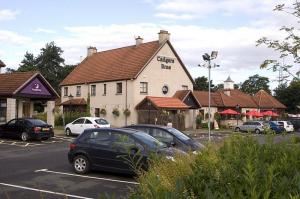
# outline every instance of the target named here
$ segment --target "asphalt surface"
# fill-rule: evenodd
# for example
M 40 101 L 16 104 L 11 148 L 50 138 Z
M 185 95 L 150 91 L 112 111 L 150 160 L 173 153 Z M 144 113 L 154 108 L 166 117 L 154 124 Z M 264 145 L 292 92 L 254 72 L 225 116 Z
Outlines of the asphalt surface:
M 87 175 L 75 175 L 72 168 L 67 159 L 68 145 L 72 139 L 62 137 L 49 140 L 51 141 L 22 143 L 21 141 L 13 140 L 0 139 L 0 199 L 30 199 L 41 198 L 45 199 L 74 198 L 98 198 L 105 195 L 116 196 L 116 198 L 126 198 L 130 192 L 136 185 L 135 179 L 131 176 L 126 176 L 118 174 L 99 172 L 93 172 Z

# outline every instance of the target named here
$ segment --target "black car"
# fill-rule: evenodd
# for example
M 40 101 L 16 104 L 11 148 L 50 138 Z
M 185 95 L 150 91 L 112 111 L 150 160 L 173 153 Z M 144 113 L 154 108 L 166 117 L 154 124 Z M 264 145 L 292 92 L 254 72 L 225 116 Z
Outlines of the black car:
M 174 128 L 165 126 L 158 125 L 144 124 L 139 124 L 135 125 L 132 125 L 124 127 L 139 130 L 145 132 L 153 137 L 166 144 L 169 146 L 173 146 L 183 151 L 196 151 L 205 148 L 205 146 L 188 136 L 182 132 Z
M 19 119 L 15 119 L 11 120 L 5 124 L 1 125 L 0 126 L 0 137 L 11 138 L 21 139 L 23 141 L 27 141 L 31 139 L 37 139 L 39 140 L 44 139 L 48 139 L 54 136 L 53 126 L 49 125 L 43 121 L 38 119 L 33 119 L 29 118 L 27 119 L 21 118 L 17 118 Z
M 73 166 L 75 172 L 81 174 L 87 173 L 92 169 L 104 170 L 104 171 L 134 174 L 135 169 L 141 168 L 147 170 L 148 166 L 148 159 L 153 153 L 162 155 L 169 159 L 173 159 L 174 152 L 183 153 L 184 152 L 170 148 L 156 139 L 145 133 L 132 129 L 102 128 L 97 128 L 93 129 L 86 129 L 75 141 L 70 144 L 70 149 L 68 156 L 69 161 Z

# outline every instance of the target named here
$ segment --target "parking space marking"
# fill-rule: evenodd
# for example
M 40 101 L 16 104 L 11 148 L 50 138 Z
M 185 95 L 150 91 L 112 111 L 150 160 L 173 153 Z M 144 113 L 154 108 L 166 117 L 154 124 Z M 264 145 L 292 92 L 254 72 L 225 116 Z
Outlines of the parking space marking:
M 45 190 L 32 188 L 23 186 L 10 184 L 4 183 L 0 183 L 0 185 L 11 187 L 22 189 L 34 191 L 39 192 L 51 194 L 56 195 L 58 195 L 66 197 L 76 198 L 81 199 L 92 199 L 94 198 L 85 197 L 76 195 L 68 194 L 57 192 L 56 192 Z
M 120 180 L 105 178 L 89 176 L 81 175 L 76 174 L 68 173 L 61 172 L 51 171 L 47 169 L 42 169 L 34 171 L 37 172 L 41 172 L 52 173 L 56 174 L 72 176 L 85 178 L 101 180 L 106 181 L 117 182 L 122 183 L 133 184 L 137 185 L 139 184 L 138 182 L 128 181 Z

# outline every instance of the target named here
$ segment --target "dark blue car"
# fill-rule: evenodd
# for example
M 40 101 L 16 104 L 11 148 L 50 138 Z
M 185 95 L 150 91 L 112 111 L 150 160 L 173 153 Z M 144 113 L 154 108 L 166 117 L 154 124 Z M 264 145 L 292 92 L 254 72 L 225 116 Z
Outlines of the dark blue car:
M 269 123 L 268 123 L 271 130 L 272 130 L 276 133 L 281 133 L 285 131 L 285 129 L 281 126 L 280 126 L 274 122 L 273 121 L 269 121 Z

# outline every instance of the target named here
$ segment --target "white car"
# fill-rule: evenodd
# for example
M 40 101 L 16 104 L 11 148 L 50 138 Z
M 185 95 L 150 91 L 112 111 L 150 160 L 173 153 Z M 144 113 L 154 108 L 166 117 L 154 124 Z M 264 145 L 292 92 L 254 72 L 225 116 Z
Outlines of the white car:
M 282 127 L 287 131 L 285 132 L 293 132 L 294 131 L 294 127 L 292 123 L 289 121 L 274 121 L 275 123 Z
M 110 126 L 110 125 L 105 119 L 97 117 L 81 117 L 66 125 L 65 128 L 65 132 L 67 136 L 69 136 L 73 134 L 79 135 L 80 134 L 86 129 L 91 128 L 109 128 Z

